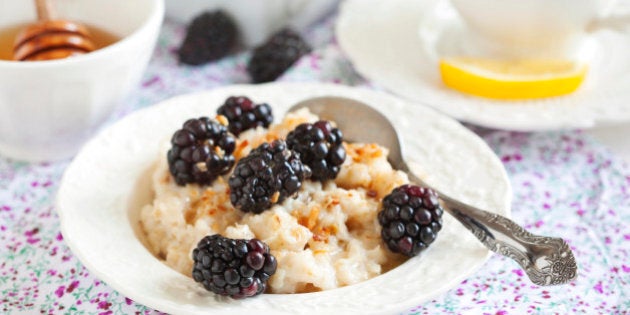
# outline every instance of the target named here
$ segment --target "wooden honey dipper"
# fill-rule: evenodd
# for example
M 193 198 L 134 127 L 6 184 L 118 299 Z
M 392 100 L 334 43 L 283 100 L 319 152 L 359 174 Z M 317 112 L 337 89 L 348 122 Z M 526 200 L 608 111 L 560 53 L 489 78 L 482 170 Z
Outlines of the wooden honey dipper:
M 37 10 L 38 22 L 28 26 L 24 29 L 16 36 L 13 53 L 13 59 L 21 61 L 40 61 L 45 60 L 60 59 L 83 54 L 88 53 L 96 49 L 91 37 L 89 30 L 83 25 L 70 21 L 57 19 L 54 8 L 50 0 L 35 0 Z

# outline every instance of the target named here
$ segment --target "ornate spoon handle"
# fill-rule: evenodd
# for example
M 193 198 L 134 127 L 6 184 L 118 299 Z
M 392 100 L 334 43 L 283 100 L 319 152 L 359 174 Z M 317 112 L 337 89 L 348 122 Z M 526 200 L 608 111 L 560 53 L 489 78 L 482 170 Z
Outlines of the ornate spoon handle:
M 505 217 L 470 206 L 437 191 L 447 211 L 474 234 L 486 247 L 496 253 L 512 259 L 522 267 L 532 282 L 541 286 L 565 284 L 577 277 L 577 265 L 571 249 L 563 239 L 534 235 L 516 223 Z M 431 187 L 414 175 L 406 169 L 412 180 L 426 187 Z

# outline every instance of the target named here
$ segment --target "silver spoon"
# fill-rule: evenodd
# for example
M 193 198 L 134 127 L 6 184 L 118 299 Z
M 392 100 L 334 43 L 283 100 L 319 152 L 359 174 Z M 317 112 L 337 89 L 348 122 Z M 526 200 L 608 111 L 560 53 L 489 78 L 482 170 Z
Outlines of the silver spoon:
M 577 266 L 573 253 L 564 239 L 534 235 L 516 223 L 507 218 L 466 204 L 448 196 L 436 190 L 446 210 L 475 235 L 486 247 L 494 252 L 515 260 L 525 271 L 532 282 L 541 286 L 565 284 L 577 277 Z M 368 105 L 355 100 L 339 97 L 319 97 L 302 101 L 290 108 L 289 112 L 305 107 L 323 119 L 334 121 L 342 131 L 346 139 L 357 142 L 378 143 L 390 149 L 389 159 L 393 167 L 407 173 L 411 181 L 428 188 L 435 189 L 411 172 L 403 158 L 401 144 L 396 130 L 386 117 Z

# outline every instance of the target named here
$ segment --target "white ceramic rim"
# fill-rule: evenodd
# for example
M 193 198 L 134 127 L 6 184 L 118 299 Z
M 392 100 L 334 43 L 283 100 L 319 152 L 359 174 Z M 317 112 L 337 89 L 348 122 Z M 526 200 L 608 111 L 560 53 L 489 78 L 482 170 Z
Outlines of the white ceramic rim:
M 151 12 L 146 20 L 130 34 L 122 38 L 109 46 L 99 49 L 89 53 L 70 58 L 50 60 L 25 62 L 0 60 L 0 68 L 21 68 L 23 69 L 63 67 L 69 64 L 78 64 L 91 61 L 124 48 L 129 42 L 136 41 L 138 37 L 145 37 L 144 33 L 149 32 L 155 24 L 161 25 L 165 14 L 165 0 L 152 0 Z
M 451 217 L 445 216 L 444 228 L 435 243 L 426 252 L 385 274 L 352 286 L 320 292 L 294 295 L 266 294 L 251 299 L 235 300 L 218 297 L 204 290 L 190 278 L 177 273 L 153 257 L 133 234 L 128 211 L 127 193 L 145 170 L 125 170 L 125 160 L 133 161 L 132 166 L 151 165 L 163 137 L 179 127 L 185 119 L 206 113 L 210 116 L 228 95 L 247 95 L 258 101 L 265 97 L 277 100 L 272 105 L 277 116 L 297 101 L 315 96 L 334 95 L 359 99 L 374 106 L 396 122 L 399 129 L 424 128 L 421 136 L 402 133 L 403 139 L 410 140 L 407 152 L 417 157 L 413 160 L 446 164 L 461 161 L 465 164 L 438 166 L 441 173 L 455 172 L 447 176 L 422 176 L 438 188 L 480 207 L 490 208 L 507 217 L 510 213 L 511 191 L 510 183 L 499 159 L 481 139 L 457 122 L 430 109 L 380 92 L 328 84 L 302 83 L 272 83 L 274 84 L 229 86 L 202 93 L 180 96 L 132 113 L 104 130 L 86 144 L 65 172 L 57 195 L 56 206 L 65 242 L 81 262 L 98 278 L 131 299 L 158 310 L 178 314 L 231 314 L 235 312 L 254 311 L 258 314 L 385 313 L 404 311 L 452 288 L 483 265 L 490 254 L 468 231 Z M 434 144 L 418 143 L 424 147 L 438 150 L 428 153 L 415 148 L 417 138 L 437 140 Z M 408 278 L 421 271 L 425 276 L 409 283 Z M 479 173 L 464 174 L 471 166 L 476 166 Z M 129 131 L 138 131 L 138 138 L 129 138 Z M 404 300 L 392 302 L 400 295 L 405 295 Z M 431 285 L 417 287 L 425 281 Z M 132 278 L 145 284 L 141 287 Z M 151 296 L 154 291 L 164 295 Z M 418 127 L 417 121 L 427 122 Z M 460 158 L 462 153 L 467 155 L 466 159 Z
M 604 69 L 600 74 L 593 70 L 578 91 L 567 96 L 523 101 L 501 101 L 466 95 L 450 90 L 441 84 L 436 62 L 430 57 L 432 48 L 418 35 L 420 26 L 426 28 L 424 33 L 437 37 L 447 27 L 438 23 L 452 20 L 452 13 L 444 11 L 454 11 L 447 0 L 411 1 L 348 0 L 341 4 L 335 31 L 340 46 L 355 68 L 361 75 L 395 94 L 430 106 L 456 119 L 485 127 L 519 131 L 543 131 L 563 129 L 588 128 L 617 124 L 630 121 L 630 93 L 627 87 L 630 82 L 630 74 L 624 73 L 619 74 L 619 68 L 630 69 L 625 50 L 630 49 L 630 30 L 619 33 L 604 31 L 597 32 L 588 37 L 586 43 L 593 60 L 593 68 Z M 375 19 L 365 19 L 364 16 L 379 16 Z M 364 36 L 367 31 L 370 36 Z

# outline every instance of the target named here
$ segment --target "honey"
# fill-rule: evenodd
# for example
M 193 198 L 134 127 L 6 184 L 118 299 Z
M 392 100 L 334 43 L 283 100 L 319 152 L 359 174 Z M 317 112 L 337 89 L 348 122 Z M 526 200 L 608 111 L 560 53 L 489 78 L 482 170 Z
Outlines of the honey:
M 27 23 L 0 28 L 0 60 L 13 60 L 13 51 L 14 41 L 18 33 L 28 25 Z M 95 45 L 97 50 L 108 46 L 114 43 L 120 39 L 120 37 L 100 28 L 89 25 L 85 25 L 89 30 L 91 35 L 91 39 Z

